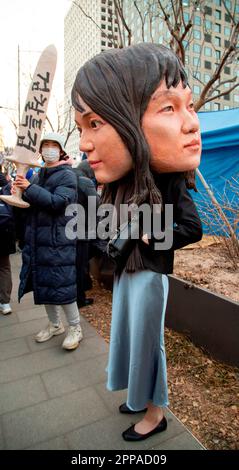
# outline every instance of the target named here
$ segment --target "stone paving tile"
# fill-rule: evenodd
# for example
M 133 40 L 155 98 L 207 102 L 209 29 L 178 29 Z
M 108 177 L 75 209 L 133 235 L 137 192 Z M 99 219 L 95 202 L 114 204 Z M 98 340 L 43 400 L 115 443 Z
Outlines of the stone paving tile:
M 18 317 L 14 308 L 11 303 L 11 306 L 13 311 L 11 314 L 3 315 L 4 314 L 0 313 L 0 328 L 1 330 L 7 326 L 18 323 L 19 321 Z
M 175 436 L 183 432 L 182 431 L 181 426 L 174 422 L 173 418 L 169 414 L 168 421 L 168 428 L 164 433 L 157 434 L 146 440 L 138 443 L 125 442 L 121 436 L 122 432 L 138 420 L 137 417 L 128 415 L 121 415 L 118 412 L 118 415 L 110 416 L 87 426 L 82 427 L 66 435 L 71 449 L 74 450 L 78 449 L 97 450 L 143 450 L 150 449 L 172 439 Z
M 127 392 L 126 390 L 114 391 L 114 392 L 106 390 L 106 386 L 103 382 L 102 384 L 98 384 L 94 387 L 101 398 L 104 402 L 106 406 L 109 410 L 111 413 L 118 414 L 118 410 L 119 406 L 120 405 L 126 401 L 127 397 Z
M 11 298 L 11 304 L 13 311 L 22 311 L 26 309 L 32 308 L 34 307 L 34 303 L 32 297 L 33 296 L 26 298 L 25 296 L 22 298 L 20 304 L 18 301 L 17 297 L 16 297 L 12 295 Z
M 29 348 L 25 339 L 26 338 L 17 338 L 19 339 L 10 340 L 3 342 L 0 343 L 0 361 L 2 361 L 12 357 L 21 356 L 21 355 L 29 353 Z
M 69 450 L 70 448 L 67 440 L 64 436 L 60 436 L 60 437 L 46 441 L 40 443 L 26 449 L 27 450 Z
M 95 328 L 86 320 L 81 316 L 81 324 L 83 331 L 84 337 L 86 337 L 87 338 L 91 336 L 95 336 L 100 337 L 100 336 L 97 332 Z
M 30 354 L 15 358 L 11 358 L 3 362 L 2 363 L 0 371 L 0 383 L 4 383 L 19 379 L 36 374 L 65 365 L 70 364 L 74 362 L 73 353 L 71 352 L 67 352 L 62 349 L 54 348 Z
M 19 267 L 21 267 L 21 252 L 17 252 L 17 253 L 10 255 L 10 259 L 12 271 L 14 271 L 14 269 L 17 269 L 17 273 L 19 271 Z
M 154 450 L 205 450 L 201 444 L 195 438 L 189 431 L 185 431 L 183 432 L 177 436 L 171 438 L 152 448 Z
M 18 300 L 18 296 L 19 282 L 19 278 L 16 272 L 13 275 L 13 286 L 11 294 L 11 300 Z M 28 295 L 29 297 L 29 294 Z
M 106 342 L 99 336 L 98 335 L 94 337 L 85 338 L 85 340 L 81 341 L 80 345 L 74 352 L 74 357 L 77 362 L 85 360 L 90 358 L 93 357 L 108 353 L 108 346 Z
M 20 304 L 18 301 L 19 280 L 20 269 L 12 270 L 13 287 L 11 295 L 11 301 L 13 301 L 17 303 L 19 305 L 21 305 L 27 301 L 30 301 L 30 299 L 33 305 L 34 303 L 33 298 L 33 294 L 34 293 L 30 292 L 24 295 L 21 299 Z
M 15 339 L 13 338 L 18 338 L 30 335 L 30 334 L 34 334 L 38 331 L 45 326 L 46 321 L 45 318 L 41 318 L 36 320 L 32 320 L 28 322 L 17 323 L 17 324 L 7 326 L 3 328 L 0 328 L 0 342 Z
M 42 305 L 35 305 L 33 300 L 32 296 L 27 298 L 24 296 L 21 300 L 20 304 L 19 302 L 15 300 L 11 300 L 11 305 L 15 305 L 17 312 L 21 312 L 29 309 L 36 308 L 44 308 L 44 306 Z
M 43 373 L 41 376 L 50 397 L 55 397 L 78 390 L 82 389 L 95 384 L 106 381 L 106 375 L 105 368 L 108 355 L 103 355 L 79 362 L 76 364 L 63 367 Z
M 67 433 L 75 429 L 79 426 L 85 426 L 89 424 L 103 419 L 108 415 L 108 411 L 100 398 L 92 388 L 88 388 L 59 398 L 56 398 L 12 413 L 8 413 L 2 416 L 3 431 L 7 449 L 24 449 L 45 441 L 53 439 L 60 436 L 62 432 Z
M 47 399 L 48 397 L 43 384 L 39 376 L 32 376 L 22 380 L 11 382 L 7 384 L 1 384 L 0 391 L 0 414 L 26 407 L 42 401 Z
M 44 307 L 41 307 L 37 306 L 39 307 L 30 308 L 22 310 L 17 312 L 17 316 L 19 320 L 19 322 L 24 322 L 33 320 L 41 318 L 43 318 L 47 319 L 47 317 L 46 312 Z
M 6 446 L 5 445 L 4 436 L 3 438 L 2 424 L 0 420 L 0 450 L 4 450 Z
M 34 334 L 30 335 L 25 338 L 29 348 L 31 352 L 38 352 L 44 350 L 55 348 L 60 348 L 58 349 L 62 350 L 62 344 L 64 340 L 65 336 L 65 334 L 64 333 L 60 335 L 56 336 L 52 338 L 48 341 L 41 343 L 37 343 L 34 338 L 35 334 L 41 329 L 39 329 L 34 332 Z M 42 326 L 43 327 L 47 324 L 46 319 Z M 71 354 L 68 352 L 66 352 L 66 354 Z

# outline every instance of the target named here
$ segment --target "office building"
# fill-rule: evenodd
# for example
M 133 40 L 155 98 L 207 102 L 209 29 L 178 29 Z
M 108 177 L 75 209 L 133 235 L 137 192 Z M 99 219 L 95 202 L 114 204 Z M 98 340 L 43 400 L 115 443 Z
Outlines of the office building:
M 193 16 L 193 27 L 187 35 L 184 42 L 185 52 L 185 67 L 189 77 L 189 81 L 192 88 L 195 100 L 197 100 L 203 88 L 203 84 L 207 84 L 211 77 L 216 65 L 220 60 L 226 47 L 228 46 L 232 29 L 230 13 L 235 13 L 236 20 L 239 21 L 239 0 L 219 0 L 207 0 L 206 2 L 202 1 L 198 1 L 198 6 Z M 142 15 L 144 22 L 144 39 L 142 36 L 142 20 L 134 5 L 131 0 L 124 0 L 124 11 L 126 20 L 133 33 L 132 43 L 147 42 L 161 43 L 168 46 L 171 37 L 166 24 L 162 17 L 162 13 L 158 16 L 160 10 L 157 2 L 150 2 L 143 0 L 137 2 L 138 8 L 140 12 L 148 13 L 146 16 Z M 201 110 L 220 110 L 232 108 L 239 106 L 239 87 L 233 92 L 205 105 Z M 226 81 L 236 76 L 239 82 L 239 60 L 235 60 L 232 64 L 224 66 L 220 81 L 226 82 L 220 89 L 220 93 L 233 85 L 233 84 Z M 187 24 L 192 14 L 194 1 L 189 0 L 182 0 L 185 23 Z M 169 3 L 165 1 L 161 1 L 172 19 L 173 12 Z M 150 8 L 146 5 L 152 4 Z
M 104 50 L 113 46 L 113 39 L 117 40 L 117 35 L 118 29 L 113 17 L 113 0 L 74 0 L 77 5 L 72 4 L 65 18 L 64 42 L 65 78 L 65 101 L 64 106 L 65 114 L 69 114 L 69 109 L 71 101 L 70 95 L 72 86 L 78 69 L 89 59 Z M 67 150 L 71 156 L 78 158 L 79 154 L 79 136 L 78 131 L 74 131 L 67 144 Z M 72 121 L 74 120 L 74 116 L 72 112 Z
M 182 0 L 185 23 L 192 17 L 193 27 L 187 35 L 184 42 L 185 52 L 185 66 L 193 92 L 195 102 L 199 97 L 204 84 L 208 83 L 229 42 L 232 29 L 230 13 L 234 13 L 238 22 L 239 17 L 239 0 L 215 0 L 199 1 L 197 9 L 192 16 L 193 6 L 194 2 L 190 0 Z M 70 99 L 70 91 L 78 69 L 87 60 L 101 51 L 113 46 L 118 36 L 118 25 L 113 15 L 114 9 L 113 0 L 76 0 L 77 6 L 73 4 L 67 14 L 65 20 L 65 112 L 69 111 Z M 168 45 L 171 37 L 166 24 L 159 12 L 158 2 L 151 0 L 137 0 L 138 12 L 132 0 L 124 0 L 124 16 L 128 25 L 132 32 L 132 43 L 147 42 L 153 42 Z M 223 110 L 239 106 L 239 87 L 227 95 L 205 104 L 201 110 Z M 217 94 L 217 90 L 224 91 L 234 85 L 227 81 L 237 76 L 239 81 L 239 60 L 234 59 L 231 63 L 224 66 L 221 76 L 221 82 L 225 82 L 223 86 L 216 88 L 214 93 Z M 79 154 L 78 146 L 79 140 L 78 132 L 74 132 L 70 139 L 67 147 L 69 152 L 74 155 Z M 171 8 L 166 0 L 162 0 L 166 8 Z M 172 18 L 173 12 L 168 10 Z M 142 29 L 142 17 L 144 22 L 144 26 Z

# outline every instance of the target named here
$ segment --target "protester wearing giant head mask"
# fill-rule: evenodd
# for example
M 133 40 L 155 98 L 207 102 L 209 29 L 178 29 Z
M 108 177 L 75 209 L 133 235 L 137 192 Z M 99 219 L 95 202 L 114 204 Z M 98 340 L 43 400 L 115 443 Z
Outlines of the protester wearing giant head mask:
M 140 441 L 165 430 L 167 426 L 164 410 L 168 405 L 168 398 L 164 339 L 164 320 L 168 291 L 167 274 L 172 273 L 174 250 L 199 240 L 202 235 L 201 224 L 194 204 L 186 188 L 184 171 L 193 171 L 200 163 L 201 143 L 198 118 L 193 107 L 192 95 L 184 68 L 174 53 L 162 45 L 141 44 L 122 49 L 116 49 L 99 54 L 82 66 L 78 72 L 72 91 L 72 100 L 75 111 L 75 120 L 80 133 L 80 149 L 87 154 L 89 162 L 95 173 L 97 181 L 104 184 L 102 199 L 104 203 L 113 203 L 118 215 L 122 206 L 131 204 L 153 206 L 162 203 L 162 214 L 167 204 L 173 205 L 174 217 L 170 221 L 169 228 L 173 234 L 173 242 L 170 248 L 156 251 L 152 242 L 152 233 L 143 232 L 143 236 L 137 239 L 131 252 L 120 269 L 116 271 L 114 282 L 110 349 L 107 371 L 108 375 L 107 388 L 112 391 L 128 389 L 127 401 L 118 408 L 121 413 L 135 413 L 146 410 L 146 416 L 121 434 L 126 441 Z

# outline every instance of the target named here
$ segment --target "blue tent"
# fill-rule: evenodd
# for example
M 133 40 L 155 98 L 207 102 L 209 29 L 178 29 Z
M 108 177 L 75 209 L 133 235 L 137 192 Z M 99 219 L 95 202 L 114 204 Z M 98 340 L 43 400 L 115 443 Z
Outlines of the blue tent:
M 234 211 L 227 211 L 227 215 L 231 222 L 235 221 L 236 213 L 238 218 L 239 204 L 238 196 L 239 186 L 239 108 L 229 110 L 210 112 L 198 112 L 200 122 L 202 138 L 202 157 L 199 169 L 208 184 L 213 191 L 218 201 L 222 203 L 228 200 Z M 211 201 L 197 175 L 196 181 L 198 193 L 191 193 L 199 209 L 200 215 L 205 222 L 206 218 L 210 223 L 204 223 L 204 231 L 208 233 L 223 233 L 219 219 L 213 218 L 210 214 Z M 206 213 L 206 217 L 202 215 L 202 211 Z M 237 195 L 235 188 L 237 185 Z

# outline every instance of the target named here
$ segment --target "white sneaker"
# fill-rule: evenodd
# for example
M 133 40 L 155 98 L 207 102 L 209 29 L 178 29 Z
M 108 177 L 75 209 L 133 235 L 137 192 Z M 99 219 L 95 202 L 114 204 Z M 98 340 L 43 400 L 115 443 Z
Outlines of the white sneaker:
M 1 304 L 0 302 L 0 312 L 5 315 L 6 314 L 8 314 L 12 312 L 12 310 L 10 304 Z
M 62 345 L 63 348 L 69 350 L 75 349 L 78 347 L 79 343 L 83 338 L 82 330 L 80 325 L 76 325 L 78 326 L 69 326 L 67 334 L 64 341 Z
M 47 341 L 53 337 L 61 334 L 64 333 L 65 329 L 63 324 L 61 321 L 58 326 L 53 325 L 52 322 L 49 322 L 48 326 L 44 329 L 39 332 L 35 337 L 36 342 L 43 342 Z

